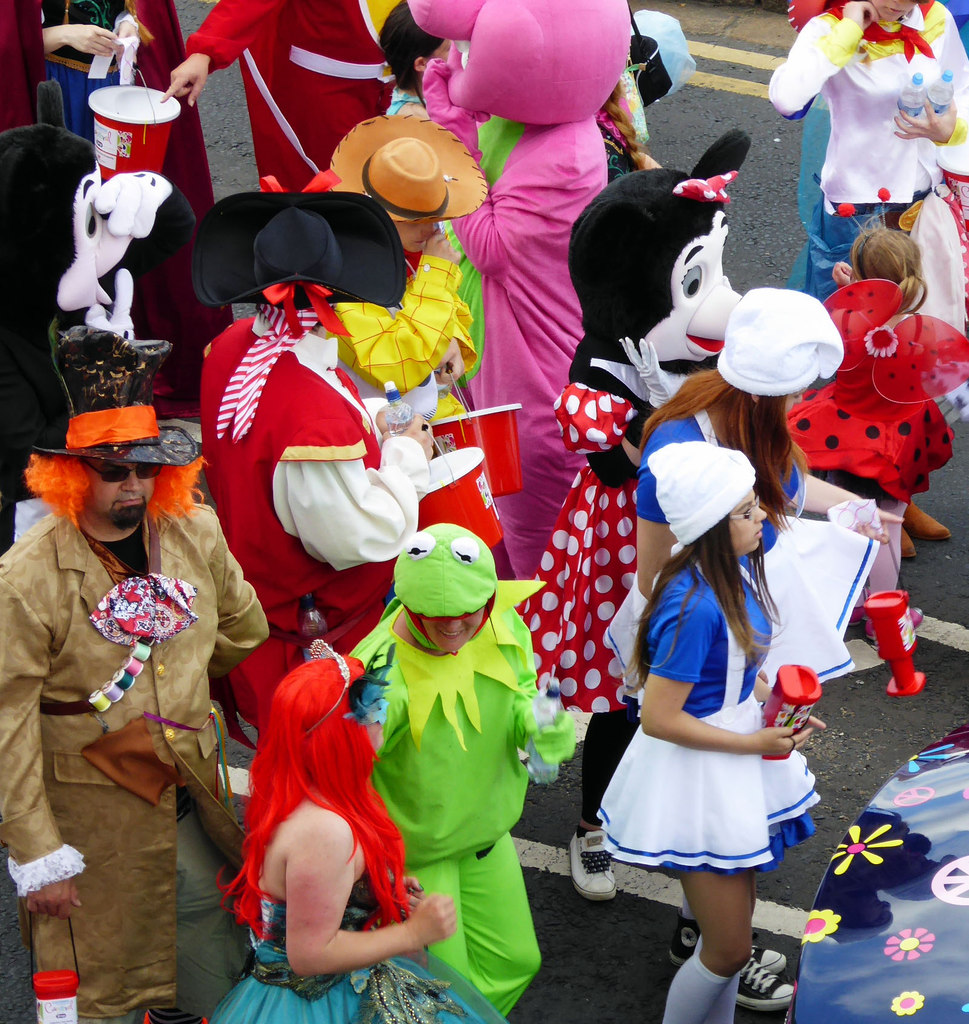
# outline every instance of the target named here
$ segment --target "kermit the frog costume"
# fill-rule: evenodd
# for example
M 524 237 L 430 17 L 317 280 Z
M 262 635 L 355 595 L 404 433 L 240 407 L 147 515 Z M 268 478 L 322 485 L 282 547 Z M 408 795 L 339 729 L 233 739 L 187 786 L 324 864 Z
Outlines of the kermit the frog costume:
M 406 841 L 407 869 L 418 877 L 425 890 L 452 895 L 458 911 L 458 930 L 453 937 L 435 946 L 432 952 L 469 979 L 504 1014 L 511 1009 L 538 970 L 540 959 L 520 865 L 509 831 L 521 816 L 528 777 L 518 754 L 532 736 L 539 754 L 550 764 L 572 757 L 575 746 L 574 720 L 564 712 L 538 733 L 532 706 L 537 692 L 531 637 L 515 607 L 540 587 L 535 582 L 497 581 L 494 559 L 484 542 L 460 526 L 438 523 L 407 542 L 395 566 L 396 596 L 376 628 L 353 652 L 371 671 L 387 680 L 388 717 L 372 780 Z M 478 619 L 482 621 L 456 651 L 445 651 L 431 639 L 443 624 L 457 634 L 461 623 Z

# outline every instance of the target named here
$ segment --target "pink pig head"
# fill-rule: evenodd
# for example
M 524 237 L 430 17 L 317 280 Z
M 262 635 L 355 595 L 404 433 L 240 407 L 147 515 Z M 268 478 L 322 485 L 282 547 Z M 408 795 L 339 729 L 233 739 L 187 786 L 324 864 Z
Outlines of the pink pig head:
M 625 65 L 630 44 L 630 16 L 626 0 L 408 0 L 416 23 L 429 33 L 461 43 L 468 43 L 466 61 L 461 61 L 457 46 L 451 49 L 450 102 L 471 111 L 486 113 L 532 125 L 550 125 L 583 120 L 597 113 L 614 88 Z

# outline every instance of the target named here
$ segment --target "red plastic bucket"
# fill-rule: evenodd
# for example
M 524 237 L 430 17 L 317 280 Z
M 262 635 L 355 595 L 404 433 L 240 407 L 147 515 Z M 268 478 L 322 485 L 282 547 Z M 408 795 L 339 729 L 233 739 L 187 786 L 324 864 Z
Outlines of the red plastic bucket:
M 485 472 L 493 495 L 497 497 L 517 493 L 523 487 L 517 421 L 517 413 L 522 407 L 520 403 L 475 411 L 431 422 L 429 426 L 445 452 L 475 447 L 482 449 L 485 456 Z
M 94 115 L 94 137 L 97 161 L 101 169 L 101 178 L 106 179 L 117 173 L 144 171 L 161 172 L 172 124 L 181 112 L 180 103 L 172 97 L 162 103 L 163 92 L 134 85 L 106 87 L 95 91 L 87 98 Z
M 942 172 L 945 182 L 954 194 L 961 207 L 964 219 L 969 228 L 969 143 L 954 147 L 936 147 L 935 157 Z
M 430 490 L 421 500 L 419 506 L 419 527 L 423 528 L 439 523 L 453 523 L 464 527 L 479 536 L 489 548 L 495 546 L 503 537 L 496 505 L 483 470 L 484 454 L 480 448 L 468 447 L 439 456 L 430 461 Z

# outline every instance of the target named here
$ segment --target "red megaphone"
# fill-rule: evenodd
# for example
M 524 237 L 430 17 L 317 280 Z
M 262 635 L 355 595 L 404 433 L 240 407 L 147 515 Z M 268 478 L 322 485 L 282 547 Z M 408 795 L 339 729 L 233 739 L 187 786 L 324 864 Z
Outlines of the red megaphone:
M 926 681 L 925 673 L 915 671 L 912 654 L 917 645 L 915 629 L 909 610 L 909 596 L 906 591 L 897 590 L 874 593 L 865 601 L 864 608 L 874 627 L 878 656 L 889 663 L 893 674 L 886 689 L 889 696 L 909 696 L 917 694 L 924 688 Z

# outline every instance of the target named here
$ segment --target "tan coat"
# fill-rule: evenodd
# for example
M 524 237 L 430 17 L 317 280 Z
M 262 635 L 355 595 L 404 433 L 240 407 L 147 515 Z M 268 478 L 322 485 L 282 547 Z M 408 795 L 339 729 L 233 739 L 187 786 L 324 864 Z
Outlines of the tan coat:
M 102 736 L 102 727 L 93 715 L 41 716 L 39 701 L 78 701 L 109 680 L 126 659 L 126 649 L 101 637 L 87 618 L 113 584 L 96 556 L 70 521 L 49 516 L 0 558 L 0 839 L 20 865 L 70 845 L 83 854 L 87 867 L 76 879 L 82 906 L 72 914 L 81 976 L 80 1015 L 116 1017 L 140 1005 L 172 1005 L 175 997 L 175 922 L 176 848 L 175 786 L 166 789 L 157 808 L 112 782 L 81 755 L 80 749 Z M 211 794 L 216 790 L 216 734 L 209 716 L 208 675 L 224 675 L 265 639 L 268 631 L 262 609 L 227 547 L 213 510 L 201 506 L 193 517 L 158 521 L 162 573 L 191 582 L 198 590 L 194 608 L 200 619 L 170 640 L 158 644 L 131 689 L 102 716 L 112 732 L 146 712 L 202 730 L 184 732 L 146 719 L 158 757 L 177 766 L 196 800 L 203 825 L 227 855 L 237 861 L 242 830 Z M 67 925 L 60 920 L 35 915 L 35 938 L 41 970 L 72 967 Z

